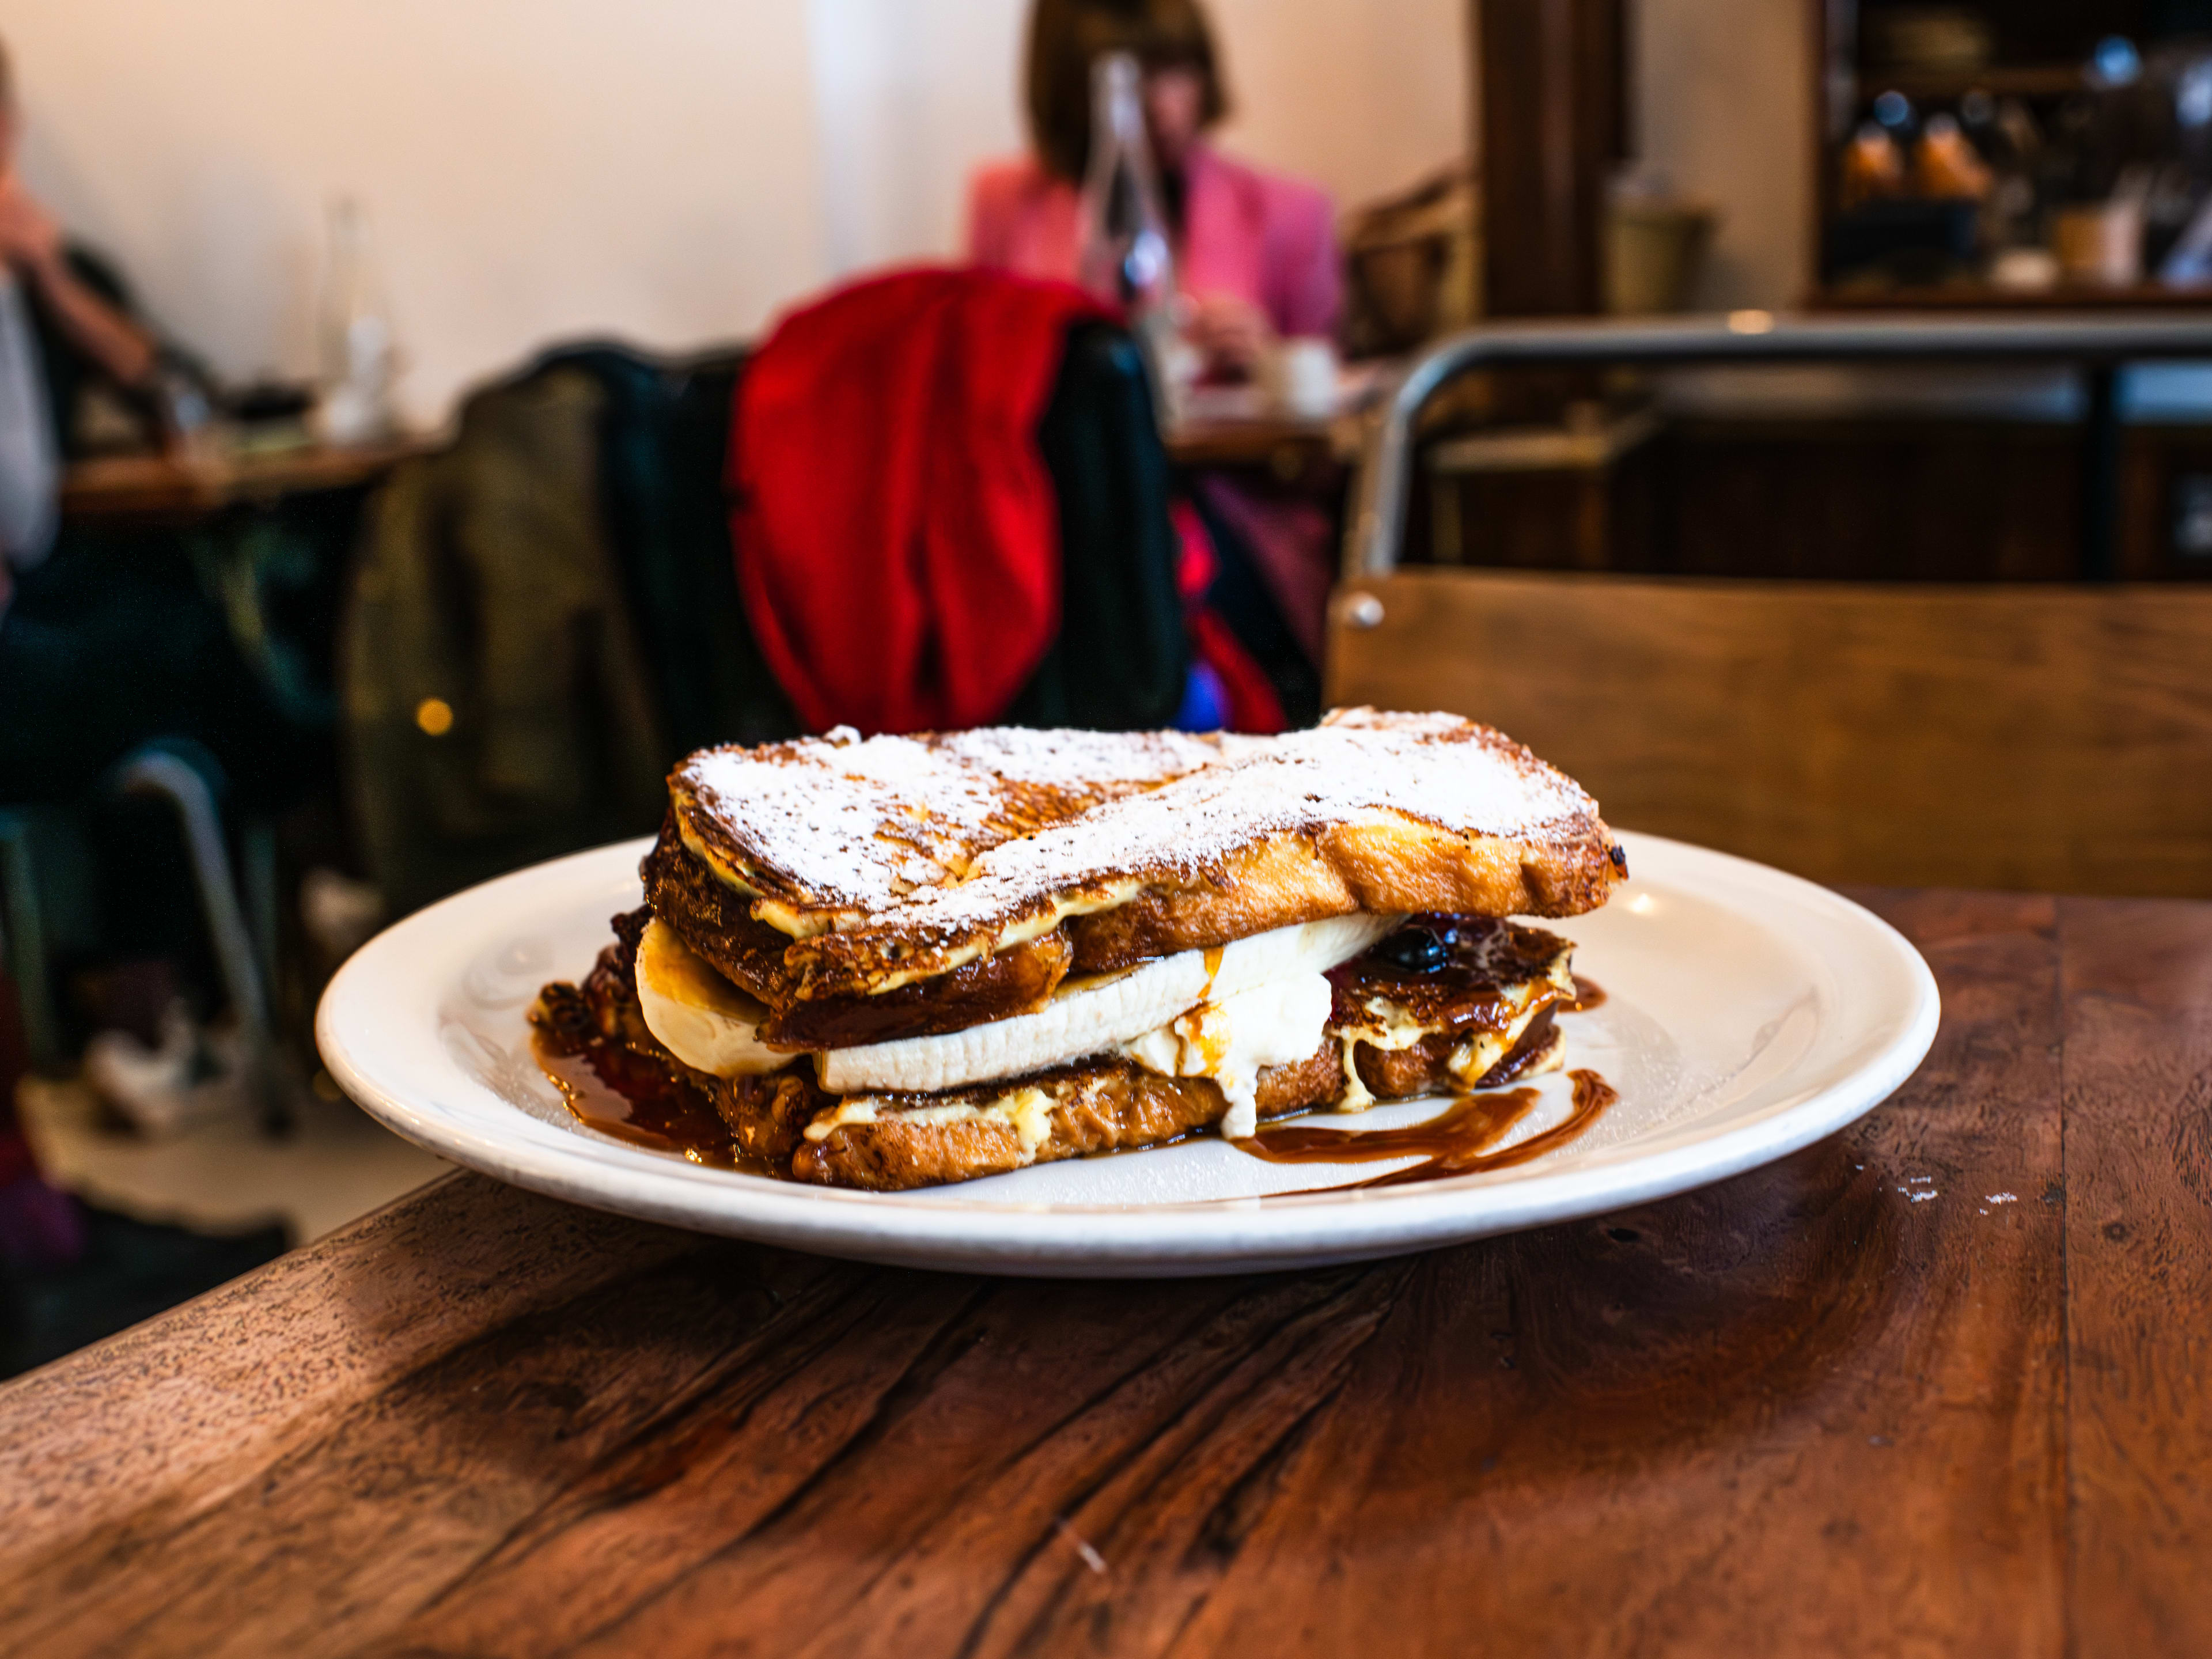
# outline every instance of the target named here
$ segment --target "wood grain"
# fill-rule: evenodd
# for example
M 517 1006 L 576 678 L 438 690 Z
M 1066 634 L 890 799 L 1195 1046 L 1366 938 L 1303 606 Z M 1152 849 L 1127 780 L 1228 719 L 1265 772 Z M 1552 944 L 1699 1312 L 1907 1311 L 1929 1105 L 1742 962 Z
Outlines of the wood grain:
M 2074 580 L 2082 576 L 2082 435 L 2070 424 L 1941 416 L 1698 415 L 1674 409 L 1656 437 L 1605 473 L 1579 477 L 1531 471 L 1455 477 L 1418 456 L 1404 540 L 1406 563 L 1803 580 L 1964 583 Z M 2184 507 L 2212 474 L 2212 431 L 2198 425 L 2130 423 L 2120 435 L 2116 572 L 2124 580 L 2198 583 L 2212 580 L 2212 559 L 2179 545 Z
M 690 1237 L 543 1202 L 492 1182 L 443 1181 L 182 1308 L 0 1389 L 0 1581 L 18 1574 L 46 1540 L 71 1534 L 148 1494 L 191 1481 L 204 1492 L 224 1468 L 264 1466 L 303 1425 L 405 1376 L 428 1358 L 538 1304 L 693 1247 Z
M 1851 1131 L 1766 1169 L 1682 1198 L 1530 1234 L 1361 1267 L 1177 1283 L 1051 1283 L 896 1272 L 662 1232 L 459 1177 L 226 1291 L 0 1392 L 0 1652 L 216 1655 L 1215 1654 L 2201 1653 L 2191 1546 L 2203 1534 L 2212 1442 L 2195 1399 L 2208 1328 L 2206 1115 L 2212 907 L 1923 892 L 1877 900 L 1936 969 L 1946 1019 L 1927 1064 L 1895 1099 Z
M 1833 580 L 1986 582 L 2069 580 L 2081 574 L 2081 436 L 2069 424 L 1931 416 L 1794 418 L 1766 416 L 1675 420 L 1656 448 L 1662 508 L 1649 569 L 1667 574 Z M 2130 454 L 2150 453 L 2138 430 L 2129 435 Z
M 2102 893 L 2212 895 L 2212 791 L 2183 783 L 2212 775 L 2212 590 L 2195 588 L 1937 587 L 1406 571 L 1340 592 L 1333 610 L 1327 696 L 1332 702 L 1451 710 L 1498 725 L 1583 781 L 1614 824 L 1680 836 L 1823 879 Z M 1363 594 L 1382 601 L 1379 626 L 1350 627 L 1346 605 Z
M 2069 1124 L 2068 1230 L 2070 1496 L 2075 1516 L 2074 1648 L 2082 1654 L 2212 1653 L 2212 1596 L 2205 1574 L 2212 1538 L 2212 1419 L 2206 1377 L 2212 1365 L 2212 933 L 2200 911 L 2152 903 L 2075 902 L 2065 905 L 2065 1102 Z

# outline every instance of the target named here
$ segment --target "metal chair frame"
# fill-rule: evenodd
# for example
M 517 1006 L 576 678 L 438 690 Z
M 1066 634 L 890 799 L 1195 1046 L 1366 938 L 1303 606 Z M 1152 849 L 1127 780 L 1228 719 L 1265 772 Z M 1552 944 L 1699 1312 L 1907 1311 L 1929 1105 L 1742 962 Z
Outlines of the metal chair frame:
M 2134 315 L 2057 313 L 2029 317 L 1856 316 L 1796 317 L 1757 311 L 1684 319 L 1501 323 L 1473 328 L 1438 342 L 1406 368 L 1370 421 L 1344 547 L 1342 573 L 1346 582 L 1389 574 L 1399 562 L 1419 416 L 1445 382 L 1470 371 L 1505 368 L 1753 363 L 1901 363 L 1905 362 L 2078 363 L 2087 370 L 2087 406 L 2082 428 L 2084 501 L 2081 571 L 2087 580 L 2109 580 L 2113 573 L 2120 422 L 2116 394 L 2117 368 L 2137 361 L 2212 359 L 2212 301 L 2204 312 Z
M 289 1117 L 275 1054 L 268 997 L 275 951 L 275 844 L 267 825 L 249 823 L 241 837 L 246 855 L 247 902 L 242 904 L 215 797 L 202 773 L 157 741 L 132 752 L 109 775 L 109 787 L 118 792 L 165 799 L 175 810 L 227 1000 L 238 1025 L 249 1091 L 259 1100 L 267 1125 L 280 1129 Z M 34 1069 L 50 1073 L 60 1068 L 65 1058 L 46 959 L 47 943 L 32 852 L 33 810 L 0 811 L 0 947 L 17 988 L 27 1047 Z

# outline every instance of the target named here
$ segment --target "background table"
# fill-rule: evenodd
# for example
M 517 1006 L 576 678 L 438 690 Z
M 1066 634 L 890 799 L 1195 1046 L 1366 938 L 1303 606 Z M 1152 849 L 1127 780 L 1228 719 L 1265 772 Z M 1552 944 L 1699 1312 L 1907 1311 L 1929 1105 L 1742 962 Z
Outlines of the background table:
M 1202 419 L 1182 422 L 1164 431 L 1163 441 L 1170 459 L 1180 467 L 1262 471 L 1281 484 L 1293 484 L 1340 473 L 1358 458 L 1361 429 L 1358 416 L 1352 415 L 1329 420 L 1305 420 L 1291 418 Z
M 264 507 L 289 496 L 355 488 L 375 482 L 402 460 L 428 447 L 420 441 L 400 441 L 347 448 L 318 444 L 263 453 L 224 453 L 204 456 L 170 453 L 118 456 L 76 462 L 66 470 L 61 496 L 61 514 L 70 524 L 171 524 L 196 522 L 234 507 Z
M 1855 1130 L 1706 1192 L 1547 1231 L 1364 1267 L 1170 1284 L 1006 1282 L 867 1268 L 664 1231 L 458 1176 L 175 1313 L 0 1391 L 0 1650 L 44 1654 L 952 1652 L 2206 1654 L 2212 1651 L 2212 905 L 1921 892 L 1875 901 L 1929 955 L 1945 995 L 1944 1028 L 1917 1079 Z

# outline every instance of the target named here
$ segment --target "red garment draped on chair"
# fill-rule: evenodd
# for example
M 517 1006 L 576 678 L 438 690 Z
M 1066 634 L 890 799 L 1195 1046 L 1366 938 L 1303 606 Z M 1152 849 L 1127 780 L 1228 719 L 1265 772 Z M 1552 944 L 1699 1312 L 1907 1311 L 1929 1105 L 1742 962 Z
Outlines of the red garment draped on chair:
M 963 727 L 996 720 L 1029 679 L 1060 629 L 1060 560 L 1055 494 L 1035 432 L 1058 374 L 1069 324 L 1104 312 L 1079 289 L 978 270 L 907 270 L 854 284 L 784 319 L 742 374 L 732 429 L 733 532 L 741 595 L 766 661 L 810 729 L 847 724 L 869 732 Z

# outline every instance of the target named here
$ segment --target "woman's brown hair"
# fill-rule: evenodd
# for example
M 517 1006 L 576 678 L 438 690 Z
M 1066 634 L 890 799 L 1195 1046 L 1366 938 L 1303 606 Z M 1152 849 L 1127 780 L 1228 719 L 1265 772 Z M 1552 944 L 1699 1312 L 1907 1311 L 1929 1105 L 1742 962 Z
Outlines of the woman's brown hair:
M 1212 34 L 1197 0 L 1036 0 L 1030 19 L 1026 70 L 1026 99 L 1034 148 L 1047 169 L 1068 181 L 1080 183 L 1087 166 L 1091 131 L 1091 70 L 1097 58 L 1115 52 L 1128 52 L 1148 70 L 1182 68 L 1196 71 L 1204 83 L 1203 122 L 1210 126 L 1225 113 L 1227 106 Z

